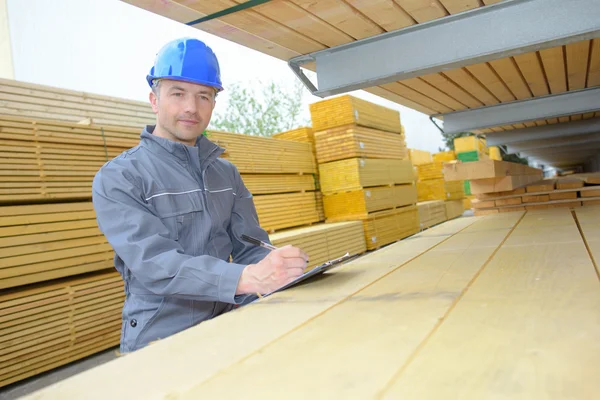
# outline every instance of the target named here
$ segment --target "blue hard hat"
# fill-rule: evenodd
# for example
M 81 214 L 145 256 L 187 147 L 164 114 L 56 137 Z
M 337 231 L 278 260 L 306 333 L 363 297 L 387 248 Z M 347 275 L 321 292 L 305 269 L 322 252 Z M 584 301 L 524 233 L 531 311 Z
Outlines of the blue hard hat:
M 220 70 L 217 58 L 213 51 L 206 44 L 199 40 L 194 38 L 183 38 L 174 40 L 168 43 L 160 49 L 156 56 L 154 64 L 146 78 L 148 83 L 151 87 L 154 79 L 168 79 L 188 82 L 213 87 L 219 91 L 223 90 L 220 74 Z

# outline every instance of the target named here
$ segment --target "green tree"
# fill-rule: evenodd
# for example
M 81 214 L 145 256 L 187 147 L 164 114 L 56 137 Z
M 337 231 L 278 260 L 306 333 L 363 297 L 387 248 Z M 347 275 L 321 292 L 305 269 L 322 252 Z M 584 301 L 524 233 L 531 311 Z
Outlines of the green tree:
M 449 150 L 454 150 L 454 139 L 456 138 L 470 136 L 478 136 L 474 133 L 470 132 L 461 132 L 453 134 L 447 133 L 442 133 L 444 144 L 446 145 L 446 149 L 439 148 L 440 151 Z M 522 158 L 515 154 L 507 154 L 500 145 L 500 152 L 503 160 L 505 161 L 524 164 L 528 166 L 528 161 L 526 158 Z
M 266 84 L 261 84 L 262 90 L 258 91 L 252 88 L 244 86 L 240 83 L 235 83 L 228 86 L 228 93 L 227 104 L 224 111 L 213 116 L 209 129 L 213 129 L 259 136 L 271 136 L 276 133 L 310 125 L 310 121 L 302 116 L 303 98 L 307 91 L 299 80 L 295 80 L 293 88 L 289 91 L 272 81 Z

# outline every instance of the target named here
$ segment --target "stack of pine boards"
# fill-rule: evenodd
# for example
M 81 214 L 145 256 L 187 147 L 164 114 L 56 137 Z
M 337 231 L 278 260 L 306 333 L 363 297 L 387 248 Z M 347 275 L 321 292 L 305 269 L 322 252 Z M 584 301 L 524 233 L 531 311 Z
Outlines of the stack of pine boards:
M 506 212 L 568 207 L 572 208 L 600 204 L 600 174 L 584 174 L 561 178 L 541 180 L 511 191 L 479 194 L 473 204 L 476 215 L 481 215 Z
M 461 218 L 448 222 L 360 258 L 331 271 L 319 280 L 278 293 L 177 335 L 159 341 L 139 351 L 73 377 L 24 399 L 89 399 L 174 398 L 182 400 L 204 398 L 308 398 L 319 392 L 321 398 L 402 399 L 513 399 L 595 399 L 598 393 L 597 371 L 600 367 L 600 349 L 595 342 L 600 333 L 600 290 L 595 262 L 600 256 L 598 244 L 600 220 L 600 206 L 587 208 L 540 210 Z M 261 327 L 260 334 L 248 335 L 248 322 Z M 298 386 L 298 379 L 310 367 L 311 377 Z M 127 375 L 127 385 L 107 384 L 121 380 Z M 169 379 L 165 379 L 165 365 L 169 365 Z M 267 378 L 270 384 L 256 385 Z
M 314 103 L 310 107 L 317 162 L 319 167 L 320 183 L 327 222 L 358 220 L 363 221 L 366 242 L 369 250 L 378 248 L 418 232 L 418 214 L 415 206 L 416 202 L 415 174 L 408 153 L 399 112 L 347 95 Z
M 124 293 L 121 278 L 114 268 L 114 252 L 98 228 L 91 200 L 91 186 L 94 175 L 105 162 L 137 144 L 142 127 L 155 121 L 155 116 L 149 104 L 13 81 L 0 78 L 0 386 L 4 386 L 116 345 L 119 341 Z
M 456 159 L 454 152 L 450 151 L 436 153 L 432 155 L 430 153 L 421 151 L 412 151 L 412 157 L 416 160 L 417 180 L 418 205 L 420 218 L 420 227 L 424 229 L 461 215 L 464 211 L 463 205 L 464 191 L 462 182 L 449 182 L 444 179 L 443 170 L 444 163 L 452 161 Z M 432 208 L 438 211 L 432 214 Z M 443 214 L 439 210 L 444 210 Z

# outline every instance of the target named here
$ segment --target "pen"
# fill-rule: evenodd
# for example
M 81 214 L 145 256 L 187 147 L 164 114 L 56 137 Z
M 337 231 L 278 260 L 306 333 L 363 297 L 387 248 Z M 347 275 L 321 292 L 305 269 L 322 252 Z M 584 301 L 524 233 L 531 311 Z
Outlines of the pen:
M 249 236 L 244 234 L 242 234 L 241 238 L 246 241 L 255 245 L 258 246 L 272 250 L 276 250 L 278 248 L 270 244 L 255 238 Z

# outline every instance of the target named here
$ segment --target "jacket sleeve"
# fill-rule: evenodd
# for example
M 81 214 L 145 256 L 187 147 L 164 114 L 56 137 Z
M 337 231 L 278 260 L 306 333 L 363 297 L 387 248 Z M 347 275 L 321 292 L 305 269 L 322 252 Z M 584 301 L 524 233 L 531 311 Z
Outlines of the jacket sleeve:
M 243 269 L 245 265 L 230 263 L 214 257 L 205 255 L 195 257 L 185 254 L 179 243 L 169 238 L 168 230 L 151 206 L 144 199 L 142 190 L 135 184 L 135 179 L 127 169 L 113 161 L 101 169 L 95 176 L 92 189 L 93 203 L 99 227 L 116 253 L 123 261 L 133 276 L 147 289 L 156 295 L 204 301 L 217 301 L 235 304 L 239 304 L 244 301 L 245 296 L 236 296 L 235 292 Z
M 248 243 L 240 238 L 244 234 L 254 237 L 267 243 L 271 243 L 268 235 L 266 231 L 260 227 L 259 221 L 252 195 L 246 187 L 236 167 L 234 165 L 234 177 L 235 199 L 228 232 L 233 244 L 232 259 L 233 263 L 248 264 L 253 264 L 258 262 L 268 255 L 271 250 Z

